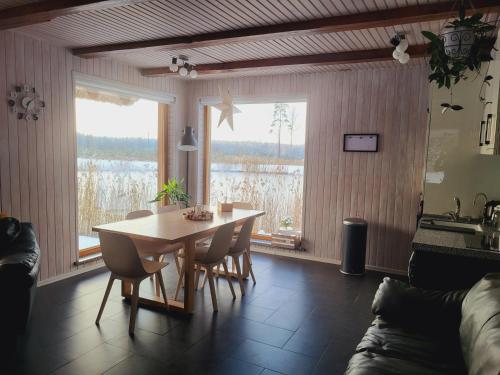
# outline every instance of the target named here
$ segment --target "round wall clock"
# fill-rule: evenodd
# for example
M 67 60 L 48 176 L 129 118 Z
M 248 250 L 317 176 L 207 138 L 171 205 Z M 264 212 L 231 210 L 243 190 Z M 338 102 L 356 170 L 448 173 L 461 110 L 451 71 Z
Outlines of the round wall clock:
M 40 99 L 39 95 L 34 88 L 29 85 L 22 86 L 16 86 L 14 90 L 9 93 L 8 104 L 12 112 L 16 114 L 18 119 L 32 120 L 37 121 L 41 110 L 45 107 L 45 102 Z

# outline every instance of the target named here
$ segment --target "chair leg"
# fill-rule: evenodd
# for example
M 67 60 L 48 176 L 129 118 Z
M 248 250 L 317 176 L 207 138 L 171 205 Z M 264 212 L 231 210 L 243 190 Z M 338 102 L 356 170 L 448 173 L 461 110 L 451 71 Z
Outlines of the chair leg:
M 201 289 L 204 289 L 205 286 L 207 281 L 207 276 L 208 272 L 205 267 L 205 270 L 204 277 L 202 282 Z
M 181 268 L 180 274 L 179 277 L 178 282 L 175 293 L 174 300 L 176 300 L 178 299 L 178 295 L 179 293 L 183 282 L 184 276 L 185 266 L 183 261 Z
M 245 257 L 246 255 L 249 271 L 251 276 L 254 284 L 256 284 L 256 279 L 253 272 L 251 260 L 250 255 L 248 251 L 245 251 L 244 254 Z
M 199 280 L 200 273 L 201 269 L 201 265 L 196 265 L 195 278 L 194 290 L 198 290 Z
M 237 276 L 240 287 L 241 293 L 243 297 L 245 294 L 245 290 L 242 276 L 241 269 L 238 256 L 233 256 L 233 261 L 236 268 Z
M 179 260 L 179 251 L 177 251 L 173 253 L 174 259 L 176 266 L 177 271 L 180 276 L 181 270 L 181 266 Z
M 95 322 L 96 325 L 99 325 L 99 322 L 101 318 L 103 312 L 113 284 L 114 280 L 114 276 L 111 274 L 109 279 L 105 293 L 99 310 L 98 315 Z
M 159 281 L 160 286 L 161 290 L 165 303 L 166 308 L 169 309 L 168 300 L 166 293 L 165 287 L 161 271 L 162 270 L 158 271 L 156 276 Z
M 214 280 L 214 276 L 211 267 L 207 267 L 207 275 L 209 283 L 211 296 L 214 313 L 218 311 L 218 307 L 216 294 Z
M 152 275 L 152 277 L 154 276 L 155 282 L 155 296 L 159 297 L 160 295 L 160 285 L 157 275 Z M 162 255 L 158 255 L 153 257 L 154 261 L 159 262 L 161 261 Z
M 229 273 L 227 264 L 226 259 L 225 260 L 224 258 L 222 263 L 225 274 L 234 300 L 235 298 L 236 300 L 236 295 L 233 287 L 231 277 Z
M 138 305 L 139 293 L 139 289 L 140 281 L 135 280 L 133 283 L 133 291 L 131 301 L 131 309 L 129 327 L 129 335 L 133 336 L 134 335 L 135 325 L 137 313 Z

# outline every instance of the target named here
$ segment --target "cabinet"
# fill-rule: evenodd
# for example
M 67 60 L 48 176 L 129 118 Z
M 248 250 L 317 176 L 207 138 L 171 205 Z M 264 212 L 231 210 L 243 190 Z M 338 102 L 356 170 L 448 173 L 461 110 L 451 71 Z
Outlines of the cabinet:
M 479 136 L 478 138 L 480 154 L 487 155 L 500 155 L 500 122 L 498 116 L 499 111 L 500 79 L 500 60 L 494 60 L 490 62 L 487 75 L 491 75 L 493 79 L 489 81 L 489 85 L 484 85 L 486 86 L 483 92 L 483 96 L 485 97 L 485 102 L 491 102 L 491 103 L 484 105 L 483 118 L 478 126 L 479 130 Z

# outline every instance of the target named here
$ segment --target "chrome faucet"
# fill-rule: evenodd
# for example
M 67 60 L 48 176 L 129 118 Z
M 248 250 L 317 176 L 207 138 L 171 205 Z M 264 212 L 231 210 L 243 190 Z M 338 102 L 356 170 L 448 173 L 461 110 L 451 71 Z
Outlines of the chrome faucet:
M 460 217 L 461 209 L 461 204 L 460 199 L 456 196 L 452 199 L 454 199 L 455 205 L 455 211 L 450 211 L 452 212 L 447 213 L 451 218 L 454 221 L 458 221 Z
M 475 197 L 473 201 L 473 207 L 475 207 L 477 202 L 477 199 L 480 197 L 484 198 L 484 203 L 485 205 L 488 201 L 488 198 L 486 194 L 484 193 L 477 193 L 475 196 Z
M 482 224 L 485 224 L 486 220 L 486 218 L 484 212 L 485 207 L 488 201 L 488 198 L 486 194 L 484 193 L 477 193 L 473 201 L 473 206 L 475 209 L 477 202 L 478 198 L 482 197 L 484 199 L 483 212 L 481 213 L 482 219 Z

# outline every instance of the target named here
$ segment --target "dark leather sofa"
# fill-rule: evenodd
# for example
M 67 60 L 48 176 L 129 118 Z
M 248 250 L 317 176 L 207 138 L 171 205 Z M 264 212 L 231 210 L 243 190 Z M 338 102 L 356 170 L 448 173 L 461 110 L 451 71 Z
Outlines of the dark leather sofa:
M 500 374 L 500 273 L 486 275 L 469 290 L 447 291 L 432 291 L 411 287 L 404 283 L 386 277 L 375 295 L 372 308 L 376 318 L 357 347 L 356 352 L 350 360 L 346 373 L 350 375 L 405 374 L 434 375 L 443 374 L 496 375 Z
M 10 240 L 3 235 L 0 244 L 0 298 L 2 302 L 0 305 L 0 330 L 4 333 L 11 333 L 16 334 L 24 332 L 29 321 L 35 294 L 40 264 L 40 250 L 38 246 L 33 228 L 30 223 L 18 223 L 19 227 L 14 239 Z

